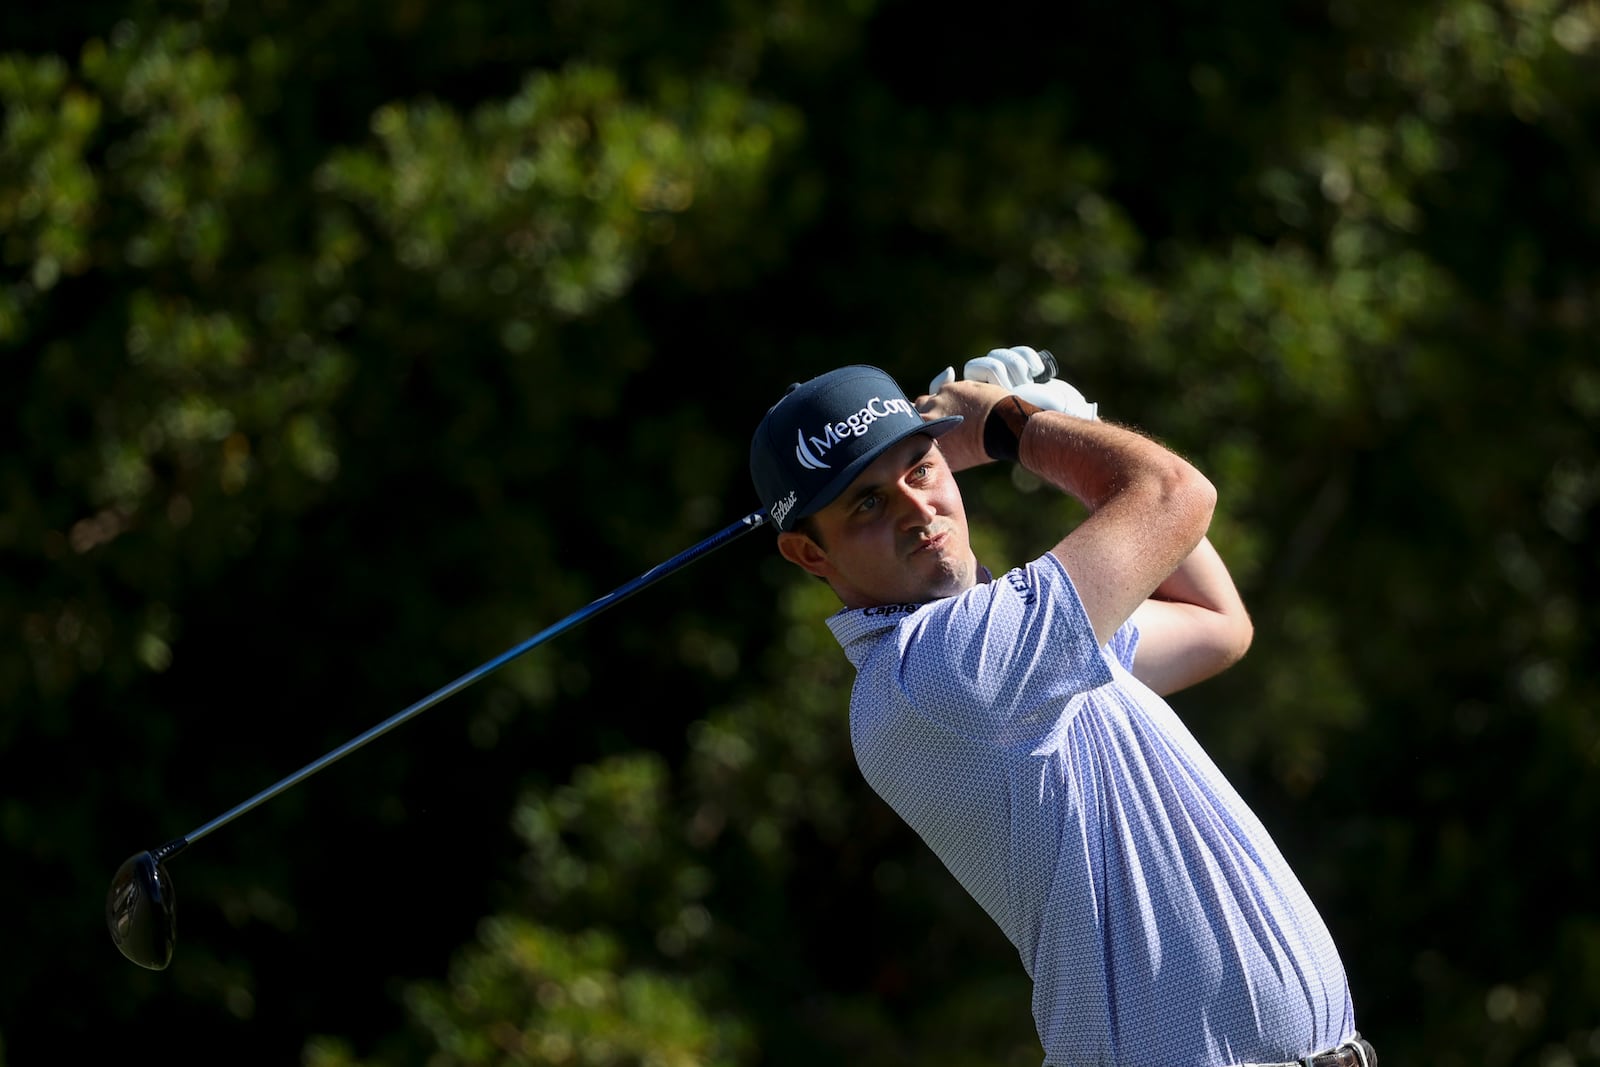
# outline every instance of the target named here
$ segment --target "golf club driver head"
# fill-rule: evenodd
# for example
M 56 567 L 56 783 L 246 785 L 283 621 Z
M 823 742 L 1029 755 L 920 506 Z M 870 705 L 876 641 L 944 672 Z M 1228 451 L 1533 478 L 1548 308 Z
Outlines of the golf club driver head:
M 164 970 L 171 961 L 175 944 L 175 898 L 172 882 L 164 866 L 151 851 L 145 851 L 129 857 L 116 872 L 107 894 L 106 918 L 112 940 L 125 957 L 139 966 L 153 970 Z

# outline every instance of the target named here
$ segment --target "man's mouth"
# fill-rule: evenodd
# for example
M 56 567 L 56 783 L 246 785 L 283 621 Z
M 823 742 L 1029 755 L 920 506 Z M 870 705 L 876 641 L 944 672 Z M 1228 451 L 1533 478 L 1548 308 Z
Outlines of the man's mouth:
M 942 550 L 948 542 L 950 535 L 949 530 L 942 530 L 920 539 L 913 543 L 909 551 L 909 555 L 917 555 L 930 552 L 937 552 Z

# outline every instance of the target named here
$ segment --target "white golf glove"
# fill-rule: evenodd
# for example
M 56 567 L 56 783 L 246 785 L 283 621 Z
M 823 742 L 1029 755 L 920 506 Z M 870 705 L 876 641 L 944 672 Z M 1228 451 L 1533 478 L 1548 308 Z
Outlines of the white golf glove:
M 964 367 L 964 379 L 998 385 L 1022 399 L 1044 409 L 1058 411 L 1084 419 L 1097 419 L 1097 404 L 1087 401 L 1081 392 L 1062 379 L 1053 377 L 1041 382 L 1036 379 L 1045 374 L 1048 365 L 1038 351 L 1025 345 L 991 350 L 987 355 L 969 360 Z M 955 379 L 954 367 L 948 367 L 934 378 L 929 387 L 929 394 L 937 393 L 944 384 Z

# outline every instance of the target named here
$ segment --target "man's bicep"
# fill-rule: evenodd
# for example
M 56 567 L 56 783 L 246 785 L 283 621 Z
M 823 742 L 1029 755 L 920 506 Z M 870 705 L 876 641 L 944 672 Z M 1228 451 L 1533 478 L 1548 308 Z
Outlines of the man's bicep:
M 1126 622 L 1176 566 L 1190 546 L 1175 544 L 1136 500 L 1115 500 L 1093 513 L 1051 550 L 1070 576 L 1099 642 L 1104 643 Z
M 1229 617 L 1192 604 L 1152 599 L 1145 601 L 1131 616 L 1140 631 L 1131 673 L 1156 692 L 1163 695 L 1173 693 L 1211 677 L 1233 663 L 1240 655 L 1235 634 L 1236 624 Z

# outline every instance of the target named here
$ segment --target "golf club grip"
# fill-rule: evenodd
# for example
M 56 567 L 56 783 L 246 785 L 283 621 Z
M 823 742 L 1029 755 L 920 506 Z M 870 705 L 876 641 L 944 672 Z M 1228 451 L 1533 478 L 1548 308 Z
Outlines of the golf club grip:
M 1035 383 L 1042 384 L 1054 379 L 1059 373 L 1058 365 L 1052 353 L 1046 349 L 1038 349 L 1037 353 L 1044 365 L 1044 369 L 1032 379 Z

